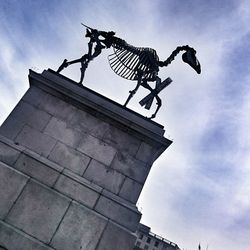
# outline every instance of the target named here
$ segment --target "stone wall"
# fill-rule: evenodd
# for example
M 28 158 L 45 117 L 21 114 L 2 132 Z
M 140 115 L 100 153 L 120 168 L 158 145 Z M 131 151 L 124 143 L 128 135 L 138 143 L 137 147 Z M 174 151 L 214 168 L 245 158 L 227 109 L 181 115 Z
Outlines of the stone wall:
M 69 80 L 51 71 L 44 71 L 42 75 L 31 71 L 29 76 L 31 86 L 10 115 L 0 129 L 0 245 L 10 250 L 25 249 L 47 249 L 70 250 L 76 249 L 103 250 L 128 250 L 133 248 L 135 237 L 134 233 L 140 220 L 141 215 L 137 208 L 136 203 L 154 160 L 172 143 L 163 137 L 164 130 L 161 126 L 150 121 L 86 88 L 82 88 L 74 84 Z

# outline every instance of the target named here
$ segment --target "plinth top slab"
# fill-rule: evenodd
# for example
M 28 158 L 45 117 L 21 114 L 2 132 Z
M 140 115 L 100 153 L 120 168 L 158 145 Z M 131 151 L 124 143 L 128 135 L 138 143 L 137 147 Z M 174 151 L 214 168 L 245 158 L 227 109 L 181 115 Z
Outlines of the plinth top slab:
M 165 131 L 163 126 L 145 117 L 102 95 L 84 86 L 78 84 L 72 80 L 66 77 L 61 75 L 50 69 L 45 70 L 40 74 L 30 70 L 29 77 L 30 85 L 38 86 L 38 87 L 43 89 L 56 95 L 63 95 L 67 97 L 67 101 L 75 105 L 83 105 L 93 111 L 93 112 L 101 114 L 103 117 L 105 116 L 121 124 L 124 126 L 136 131 L 141 134 L 149 138 L 162 144 L 167 148 L 172 142 L 164 137 L 163 136 Z

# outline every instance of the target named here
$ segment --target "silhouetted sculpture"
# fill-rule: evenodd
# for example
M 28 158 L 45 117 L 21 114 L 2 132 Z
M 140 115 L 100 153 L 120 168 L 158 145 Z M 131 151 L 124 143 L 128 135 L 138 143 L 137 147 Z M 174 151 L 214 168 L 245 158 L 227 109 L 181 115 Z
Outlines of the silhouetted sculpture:
M 162 105 L 161 99 L 159 98 L 158 93 L 172 82 L 172 81 L 169 77 L 163 81 L 158 77 L 159 67 L 168 66 L 174 59 L 177 54 L 182 51 L 186 51 L 182 56 L 183 61 L 187 63 L 199 74 L 201 73 L 201 69 L 200 64 L 196 57 L 196 51 L 187 45 L 177 47 L 165 61 L 160 61 L 158 56 L 155 50 L 151 48 L 135 47 L 129 44 L 125 41 L 115 36 L 115 32 L 111 31 L 110 32 L 100 31 L 91 28 L 83 24 L 86 28 L 86 37 L 90 38 L 88 45 L 88 53 L 82 56 L 81 58 L 71 61 L 64 60 L 62 64 L 58 69 L 57 72 L 61 72 L 65 68 L 70 65 L 76 63 L 81 63 L 81 76 L 79 84 L 82 84 L 85 72 L 89 62 L 99 55 L 100 55 L 103 49 L 113 48 L 114 52 L 108 57 L 111 68 L 116 74 L 126 79 L 137 81 L 137 85 L 133 90 L 129 91 L 129 95 L 124 105 L 125 107 L 141 85 L 142 86 L 150 91 L 150 93 L 138 103 L 142 106 L 149 110 L 155 97 L 157 101 L 157 108 L 150 118 L 154 118 Z M 155 88 L 151 87 L 147 82 L 155 82 Z

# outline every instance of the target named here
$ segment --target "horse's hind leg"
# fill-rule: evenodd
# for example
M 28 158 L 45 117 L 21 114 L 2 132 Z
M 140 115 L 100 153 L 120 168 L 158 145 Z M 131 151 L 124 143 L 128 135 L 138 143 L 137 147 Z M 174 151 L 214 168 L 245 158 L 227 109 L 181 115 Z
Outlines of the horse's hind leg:
M 136 87 L 134 87 L 136 88 L 128 92 L 130 93 L 124 105 L 125 107 L 127 105 L 130 100 L 137 91 L 140 86 L 142 81 L 142 77 L 140 76 L 139 76 Z
M 149 110 L 151 107 L 152 103 L 155 97 L 157 101 L 156 106 L 157 104 L 157 107 L 155 113 L 153 114 L 152 115 L 149 119 L 155 118 L 157 113 L 159 110 L 162 104 L 162 102 L 159 96 L 158 97 L 157 85 L 158 87 L 161 83 L 161 79 L 158 77 L 157 76 L 156 83 L 156 88 L 154 89 L 153 90 L 149 84 L 148 84 L 146 80 L 143 81 L 141 85 L 145 88 L 151 91 L 149 92 L 152 92 L 145 97 L 139 102 L 141 106 L 145 106 L 145 108 Z
M 151 119 L 155 118 L 157 113 L 158 113 L 159 110 L 162 105 L 162 102 L 159 96 L 157 95 L 155 95 L 157 101 L 156 105 L 157 103 L 157 107 L 155 113 L 153 114 L 152 115 L 149 119 Z

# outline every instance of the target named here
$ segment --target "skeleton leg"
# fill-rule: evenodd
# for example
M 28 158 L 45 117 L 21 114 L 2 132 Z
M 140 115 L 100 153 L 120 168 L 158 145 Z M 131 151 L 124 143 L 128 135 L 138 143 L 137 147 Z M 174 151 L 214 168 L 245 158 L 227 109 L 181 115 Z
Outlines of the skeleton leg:
M 82 84 L 84 78 L 85 72 L 88 66 L 88 64 L 90 60 L 89 61 L 89 57 L 86 53 L 81 59 L 81 66 L 80 71 L 81 69 L 81 75 L 80 79 L 79 84 Z
M 145 88 L 149 90 L 150 90 L 151 93 L 149 94 L 139 102 L 141 106 L 145 106 L 145 108 L 149 110 L 152 104 L 154 98 L 157 93 L 156 93 L 154 89 L 152 89 L 150 85 L 147 82 L 147 80 L 144 80 L 141 85 Z
M 81 63 L 81 76 L 79 84 L 83 84 L 82 83 L 86 69 L 88 66 L 89 60 L 90 62 L 89 57 L 89 56 L 90 55 L 86 54 L 81 57 L 81 58 L 74 60 L 68 62 L 66 58 L 58 69 L 57 71 L 59 74 L 62 70 L 70 65 L 77 63 Z
M 145 79 L 141 85 L 145 88 L 151 91 L 151 93 L 140 101 L 140 103 L 143 107 L 144 106 L 144 104 L 146 109 L 150 109 L 151 106 L 154 98 L 155 97 L 157 101 L 157 107 L 155 113 L 149 118 L 151 119 L 156 117 L 156 115 L 160 108 L 162 104 L 162 102 L 159 96 L 158 97 L 157 85 L 158 87 L 161 83 L 161 79 L 158 77 L 157 76 L 156 83 L 156 88 L 154 89 L 153 90 L 149 84 L 148 84 L 146 80 Z
M 142 76 L 139 76 L 139 78 L 136 86 L 135 89 L 134 89 L 128 92 L 130 93 L 130 94 L 127 99 L 124 105 L 125 107 L 127 105 L 130 100 L 137 91 L 141 84 L 142 80 Z
M 63 63 L 61 64 L 57 71 L 59 73 L 65 68 L 72 64 L 79 63 L 81 62 L 83 57 L 87 55 L 84 55 L 84 56 L 78 59 L 71 61 L 68 62 L 67 59 L 64 59 Z
M 65 68 L 69 65 L 67 61 L 67 59 L 64 59 L 63 63 L 61 64 L 57 71 L 57 73 L 59 73 Z
M 155 113 L 153 114 L 152 115 L 149 119 L 151 119 L 155 118 L 157 113 L 162 105 L 162 102 L 158 95 L 155 95 L 155 96 L 157 100 L 157 104 L 156 102 L 157 106 Z

